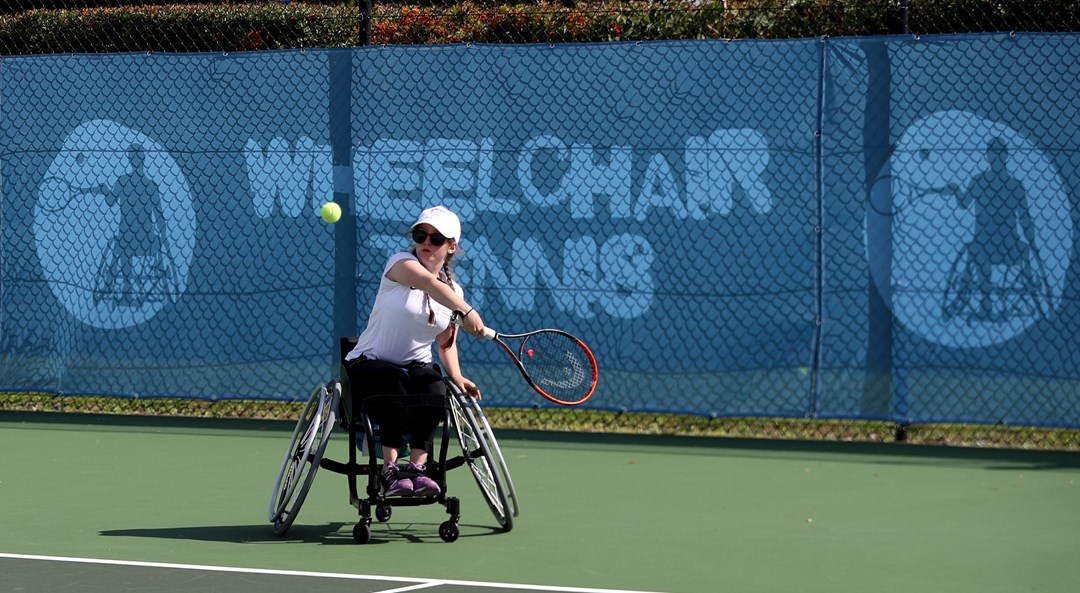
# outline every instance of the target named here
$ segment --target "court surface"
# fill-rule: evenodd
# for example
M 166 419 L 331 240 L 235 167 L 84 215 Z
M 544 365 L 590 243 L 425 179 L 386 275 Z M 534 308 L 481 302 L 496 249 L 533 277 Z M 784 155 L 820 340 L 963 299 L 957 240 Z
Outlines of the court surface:
M 275 537 L 266 518 L 273 481 L 292 428 L 292 423 L 11 413 L 0 414 L 0 592 L 304 592 L 631 591 L 652 593 L 910 591 L 957 593 L 1070 592 L 1080 591 L 1080 454 L 882 445 L 518 432 L 497 432 L 517 488 L 522 511 L 510 533 L 500 533 L 466 468 L 451 471 L 448 493 L 462 498 L 461 539 L 449 545 L 437 537 L 443 507 L 396 508 L 388 524 L 374 523 L 369 545 L 355 545 L 350 534 L 356 519 L 343 476 L 321 470 L 296 524 L 285 537 Z M 327 456 L 344 460 L 346 443 L 337 431 Z

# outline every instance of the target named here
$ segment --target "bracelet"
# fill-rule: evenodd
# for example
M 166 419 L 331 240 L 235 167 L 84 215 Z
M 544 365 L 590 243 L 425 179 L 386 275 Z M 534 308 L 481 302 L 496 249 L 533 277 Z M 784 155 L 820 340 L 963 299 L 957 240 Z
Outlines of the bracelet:
M 463 321 L 468 315 L 474 311 L 474 308 L 470 308 L 469 312 L 463 313 L 459 310 L 454 310 L 451 317 L 451 321 L 455 323 Z

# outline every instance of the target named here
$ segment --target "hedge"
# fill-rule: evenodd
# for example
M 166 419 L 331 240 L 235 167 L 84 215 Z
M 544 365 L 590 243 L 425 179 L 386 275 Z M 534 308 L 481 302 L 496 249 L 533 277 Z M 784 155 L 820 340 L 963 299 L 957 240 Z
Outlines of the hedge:
M 533 1 L 529 2 L 463 2 L 410 4 L 398 1 L 375 3 L 370 36 L 373 44 L 484 43 L 540 43 L 702 38 L 778 38 L 859 35 L 1004 30 L 1073 31 L 1080 22 L 1080 3 L 1055 0 L 910 0 L 906 15 L 901 0 L 673 0 L 658 2 L 643 0 L 591 0 L 572 2 Z M 0 16 L 0 54 L 160 51 L 171 52 L 238 51 L 308 47 L 348 47 L 363 43 L 361 6 L 346 4 L 331 5 L 296 2 L 268 2 L 245 4 L 199 4 L 34 10 Z

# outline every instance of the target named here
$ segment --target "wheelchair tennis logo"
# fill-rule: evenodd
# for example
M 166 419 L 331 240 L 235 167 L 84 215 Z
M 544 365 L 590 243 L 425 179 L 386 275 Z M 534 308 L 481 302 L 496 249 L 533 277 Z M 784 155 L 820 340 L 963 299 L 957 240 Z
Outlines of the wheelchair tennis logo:
M 143 134 L 110 121 L 97 120 L 84 123 L 69 134 L 38 187 L 34 216 L 36 248 L 43 274 L 54 294 L 71 314 L 88 325 L 103 328 L 131 327 L 150 319 L 184 292 L 193 251 L 196 227 L 189 186 L 176 161 L 157 142 Z
M 940 112 L 913 123 L 902 136 L 872 191 L 867 223 L 874 216 L 891 218 L 892 238 L 891 286 L 881 286 L 885 279 L 876 277 L 883 294 L 891 295 L 891 307 L 899 322 L 929 340 L 951 347 L 977 347 L 1008 341 L 1060 307 L 1073 245 L 1072 212 L 1063 181 L 1052 162 L 1032 142 L 1011 128 L 962 111 Z

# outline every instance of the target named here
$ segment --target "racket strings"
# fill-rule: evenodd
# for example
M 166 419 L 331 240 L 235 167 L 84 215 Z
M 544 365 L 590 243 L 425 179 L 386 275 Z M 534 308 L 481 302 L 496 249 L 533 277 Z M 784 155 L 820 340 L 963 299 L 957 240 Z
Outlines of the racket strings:
M 519 358 L 529 375 L 540 389 L 558 399 L 565 400 L 574 400 L 584 396 L 591 384 L 593 376 L 591 357 L 573 338 L 558 333 L 544 332 L 530 337 L 523 342 Z

